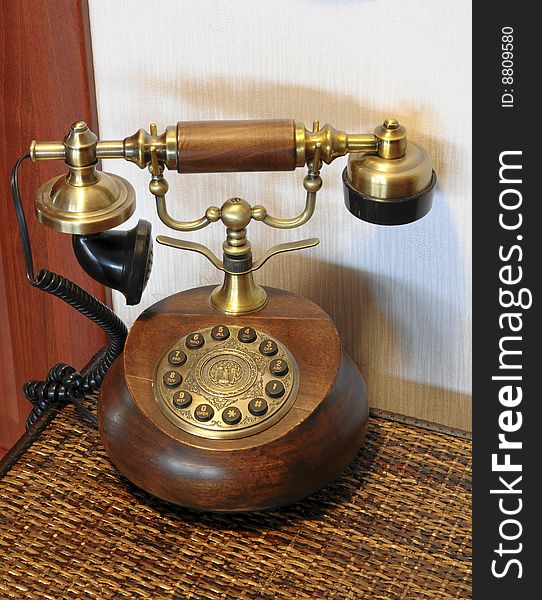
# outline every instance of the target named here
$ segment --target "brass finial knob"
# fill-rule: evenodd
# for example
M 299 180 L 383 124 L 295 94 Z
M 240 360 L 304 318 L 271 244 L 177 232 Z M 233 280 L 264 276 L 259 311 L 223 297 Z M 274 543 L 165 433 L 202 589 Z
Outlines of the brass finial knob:
M 98 139 L 96 135 L 90 130 L 84 121 L 76 121 L 71 127 L 67 135 L 63 140 L 65 148 L 65 163 L 72 167 L 85 167 L 97 164 L 96 150 Z
M 383 125 L 385 129 L 391 130 L 395 130 L 396 129 L 400 126 L 398 121 L 393 118 L 389 118 L 384 121 Z
M 395 118 L 389 118 L 384 121 L 383 125 L 377 127 L 374 133 L 377 143 L 377 153 L 379 157 L 386 159 L 396 159 L 401 157 L 405 154 L 407 143 L 406 128 L 400 124 Z
M 87 124 L 83 121 L 78 121 L 71 125 L 71 127 L 72 131 L 76 132 L 80 132 L 85 131 L 88 129 Z
M 232 229 L 241 229 L 246 227 L 250 222 L 252 218 L 252 210 L 250 205 L 245 200 L 235 197 L 227 200 L 221 207 L 221 219 L 225 226 Z

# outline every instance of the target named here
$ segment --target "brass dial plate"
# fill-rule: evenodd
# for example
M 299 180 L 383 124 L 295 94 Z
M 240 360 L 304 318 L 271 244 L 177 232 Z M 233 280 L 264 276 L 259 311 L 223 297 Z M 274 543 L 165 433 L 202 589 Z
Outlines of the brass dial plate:
M 153 382 L 154 396 L 163 414 L 178 427 L 192 434 L 213 439 L 234 439 L 248 436 L 266 429 L 285 415 L 291 407 L 297 395 L 299 387 L 299 369 L 293 356 L 283 344 L 267 332 L 246 327 L 219 325 L 191 332 L 181 338 L 163 354 L 156 367 Z M 226 339 L 214 339 L 212 333 L 220 335 L 230 332 Z M 244 334 L 250 340 L 254 337 L 253 341 L 240 341 L 239 336 Z

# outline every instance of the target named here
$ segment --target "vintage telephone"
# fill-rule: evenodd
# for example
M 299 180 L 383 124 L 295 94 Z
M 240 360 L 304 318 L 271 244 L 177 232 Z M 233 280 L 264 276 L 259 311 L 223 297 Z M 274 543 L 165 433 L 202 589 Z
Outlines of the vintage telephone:
M 159 136 L 155 125 L 117 142 L 98 140 L 84 122 L 75 122 L 62 142 L 32 142 L 29 153 L 17 161 L 11 182 L 22 239 L 28 278 L 32 284 L 61 298 L 101 326 L 109 334 L 109 344 L 98 365 L 83 376 L 68 365 L 54 366 L 45 382 L 27 382 L 24 392 L 38 408 L 53 400 L 71 399 L 85 412 L 81 397 L 101 387 L 98 408 L 99 433 L 110 459 L 128 479 L 154 495 L 183 506 L 212 511 L 247 511 L 282 506 L 305 497 L 331 481 L 350 463 L 360 447 L 367 426 L 368 406 L 364 383 L 356 367 L 342 349 L 339 335 L 329 316 L 313 302 L 283 290 L 266 288 L 256 284 L 253 275 L 273 255 L 317 245 L 317 238 L 276 245 L 254 262 L 246 229 L 252 219 L 276 228 L 288 229 L 301 226 L 311 218 L 322 183 L 320 168 L 340 156 L 349 155 L 343 178 L 346 208 L 356 217 L 375 224 L 394 225 L 418 220 L 430 210 L 436 177 L 425 150 L 407 140 L 405 127 L 389 118 L 371 134 L 348 134 L 315 122 L 311 131 L 291 120 L 180 122 Z M 128 232 L 108 231 L 126 221 L 135 211 L 135 191 L 127 180 L 95 169 L 101 158 L 123 158 L 151 171 L 150 191 L 155 197 L 159 218 L 174 231 L 190 232 L 220 221 L 227 228 L 222 260 L 201 244 L 160 235 L 156 241 L 172 248 L 199 252 L 224 274 L 223 284 L 180 292 L 155 304 L 141 314 L 126 337 L 126 327 L 109 309 L 64 278 L 44 269 L 34 276 L 30 243 L 18 190 L 18 169 L 24 157 L 34 160 L 64 159 L 69 173 L 45 182 L 38 190 L 35 205 L 38 221 L 56 230 L 73 235 L 73 249 L 81 266 L 96 280 L 123 293 L 129 305 L 138 303 L 150 273 L 152 261 L 151 225 L 144 221 Z M 252 206 L 241 198 L 230 198 L 219 208 L 210 206 L 200 219 L 185 222 L 174 219 L 167 210 L 165 168 L 184 173 L 293 170 L 306 165 L 304 212 L 291 219 L 276 219 L 261 205 Z

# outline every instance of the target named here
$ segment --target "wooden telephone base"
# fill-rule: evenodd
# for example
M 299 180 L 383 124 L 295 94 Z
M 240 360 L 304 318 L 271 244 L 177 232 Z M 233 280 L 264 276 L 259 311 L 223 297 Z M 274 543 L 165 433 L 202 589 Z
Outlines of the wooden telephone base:
M 142 313 L 130 331 L 123 355 L 114 363 L 102 387 L 98 413 L 101 438 L 109 456 L 120 472 L 138 486 L 156 496 L 179 505 L 204 511 L 230 512 L 269 509 L 290 504 L 318 490 L 337 477 L 355 456 L 365 435 L 368 416 L 368 406 L 364 382 L 352 361 L 342 350 L 339 335 L 329 316 L 313 302 L 282 290 L 267 288 L 268 304 L 260 312 L 233 317 L 220 314 L 209 305 L 209 298 L 213 287 L 203 287 L 179 293 L 157 303 Z M 185 335 L 217 326 L 250 328 L 273 337 L 286 347 L 295 359 L 299 386 L 292 405 L 276 422 L 261 431 L 236 439 L 212 439 L 185 431 L 164 414 L 155 397 L 157 367 L 166 352 Z

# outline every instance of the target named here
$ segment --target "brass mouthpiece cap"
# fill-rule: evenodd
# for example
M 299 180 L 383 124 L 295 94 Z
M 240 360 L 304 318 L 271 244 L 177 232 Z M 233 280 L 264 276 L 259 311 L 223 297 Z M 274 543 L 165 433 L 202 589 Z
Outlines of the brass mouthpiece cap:
M 54 178 L 43 184 L 37 191 L 35 206 L 38 221 L 58 231 L 71 234 L 86 235 L 97 233 L 113 228 L 125 222 L 135 211 L 135 191 L 129 182 L 119 176 L 102 172 L 94 171 L 90 181 L 79 173 L 74 174 L 75 169 L 71 169 L 69 174 Z
M 115 227 L 126 221 L 135 211 L 135 191 L 129 182 L 119 176 L 96 171 L 97 160 L 96 151 L 98 139 L 90 130 L 85 122 L 79 121 L 72 125 L 62 144 L 65 163 L 68 168 L 68 174 L 49 180 L 38 189 L 35 205 L 38 221 L 60 232 L 82 235 L 98 233 Z M 36 154 L 36 144 L 32 143 L 31 153 Z
M 368 222 L 385 225 L 405 224 L 421 218 L 431 209 L 436 176 L 432 168 L 431 160 L 424 149 L 409 141 L 403 155 L 397 158 L 383 158 L 379 155 L 359 154 L 351 154 L 346 168 L 343 173 L 345 203 L 349 211 L 355 216 Z

